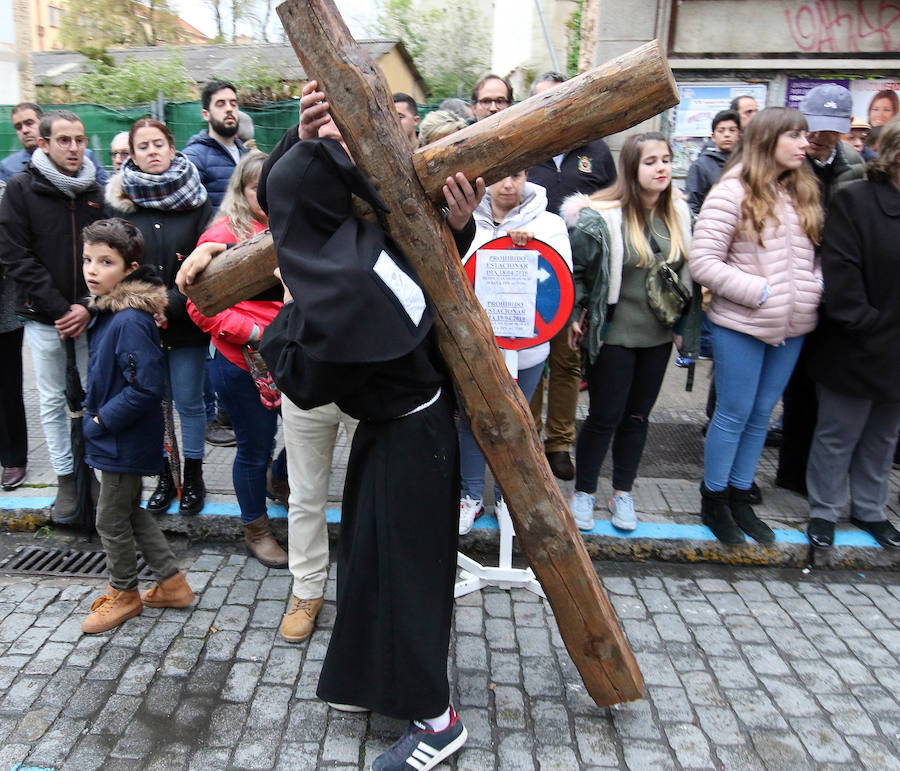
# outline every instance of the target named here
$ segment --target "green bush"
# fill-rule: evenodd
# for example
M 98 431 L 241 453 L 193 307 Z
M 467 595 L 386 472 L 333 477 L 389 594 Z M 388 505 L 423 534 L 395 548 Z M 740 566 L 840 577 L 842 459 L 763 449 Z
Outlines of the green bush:
M 130 56 L 119 66 L 111 66 L 101 61 L 94 62 L 94 72 L 79 76 L 70 84 L 70 91 L 74 97 L 84 101 L 113 106 L 125 106 L 150 102 L 156 99 L 160 91 L 167 100 L 186 100 L 196 97 L 196 87 L 188 74 L 179 55 L 174 53 L 164 61 L 142 61 Z

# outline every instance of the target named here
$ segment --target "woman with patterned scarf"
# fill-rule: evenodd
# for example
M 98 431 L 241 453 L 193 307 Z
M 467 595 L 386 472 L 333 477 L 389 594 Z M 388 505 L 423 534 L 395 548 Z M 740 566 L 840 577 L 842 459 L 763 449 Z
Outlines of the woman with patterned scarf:
M 181 420 L 181 449 L 185 459 L 180 514 L 195 514 L 203 508 L 205 493 L 202 472 L 206 424 L 203 390 L 205 363 L 209 338 L 188 316 L 186 298 L 174 284 L 183 255 L 190 254 L 211 218 L 212 210 L 197 170 L 183 154 L 175 151 L 173 135 L 165 125 L 153 119 L 143 118 L 135 122 L 129 132 L 130 157 L 107 185 L 106 196 L 109 214 L 131 221 L 142 233 L 145 245 L 144 262 L 156 266 L 167 288 L 169 300 L 163 318 L 159 319 L 162 345 L 167 361 L 171 395 Z M 150 511 L 166 511 L 176 494 L 170 463 L 165 457 L 158 484 L 147 505 Z

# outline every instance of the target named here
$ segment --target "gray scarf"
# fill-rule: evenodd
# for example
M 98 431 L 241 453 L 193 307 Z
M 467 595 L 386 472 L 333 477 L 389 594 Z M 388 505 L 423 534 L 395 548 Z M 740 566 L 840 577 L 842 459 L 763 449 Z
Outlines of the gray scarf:
M 37 147 L 32 153 L 32 163 L 42 175 L 55 187 L 66 196 L 73 200 L 78 194 L 83 192 L 95 182 L 96 168 L 89 158 L 85 156 L 76 176 L 71 176 L 61 173 L 43 149 Z

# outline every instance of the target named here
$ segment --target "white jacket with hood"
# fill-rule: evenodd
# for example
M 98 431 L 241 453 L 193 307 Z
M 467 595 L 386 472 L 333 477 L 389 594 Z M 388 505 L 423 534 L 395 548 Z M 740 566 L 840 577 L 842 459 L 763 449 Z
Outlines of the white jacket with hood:
M 562 256 L 571 271 L 572 267 L 571 249 L 566 226 L 561 217 L 546 211 L 547 197 L 545 188 L 530 182 L 526 182 L 520 204 L 509 212 L 501 223 L 495 226 L 491 206 L 489 189 L 473 214 L 476 226 L 476 234 L 463 259 L 464 264 L 477 249 L 489 241 L 504 236 L 511 230 L 523 230 L 533 233 L 535 238 L 548 244 Z M 549 342 L 519 351 L 518 366 L 520 371 L 536 366 L 548 358 L 550 347 Z

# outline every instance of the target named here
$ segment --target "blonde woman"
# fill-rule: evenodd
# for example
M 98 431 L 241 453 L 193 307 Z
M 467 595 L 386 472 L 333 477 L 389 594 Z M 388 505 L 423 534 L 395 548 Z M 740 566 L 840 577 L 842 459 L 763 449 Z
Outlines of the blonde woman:
M 763 544 L 776 540 L 771 528 L 756 517 L 748 499 L 771 414 L 795 367 L 806 334 L 815 328 L 823 277 L 814 253 L 822 225 L 818 183 L 806 164 L 807 122 L 798 110 L 774 107 L 760 111 L 748 127 L 717 184 L 706 199 L 695 226 L 691 262 L 692 276 L 713 294 L 707 316 L 712 324 L 717 403 L 706 437 L 701 517 L 721 542 L 743 544 L 745 533 Z
M 454 113 L 446 110 L 437 110 L 430 113 L 423 118 L 419 128 L 419 146 L 422 147 L 457 131 L 468 125 L 466 121 Z
M 671 184 L 671 148 L 663 135 L 653 132 L 630 136 L 621 147 L 617 184 L 587 197 L 580 194 L 564 201 L 561 211 L 569 227 L 573 255 L 576 301 L 570 331 L 570 346 L 581 345 L 586 358 L 586 374 L 590 399 L 589 412 L 576 443 L 576 483 L 571 505 L 576 524 L 582 530 L 594 529 L 594 498 L 599 472 L 611 441 L 613 453 L 613 495 L 608 502 L 612 525 L 623 530 L 634 530 L 638 522 L 631 493 L 646 439 L 648 417 L 658 395 L 671 352 L 674 327 L 660 322 L 650 306 L 646 284 L 648 272 L 655 263 L 665 262 L 687 282 L 686 258 L 690 244 L 690 214 L 684 201 L 673 199 Z
M 256 351 L 265 329 L 282 307 L 282 293 L 279 287 L 266 290 L 211 317 L 203 316 L 189 299 L 187 307 L 192 320 L 211 337 L 215 350 L 210 369 L 213 386 L 233 422 L 237 447 L 233 465 L 233 484 L 245 530 L 245 543 L 250 553 L 267 567 L 287 567 L 288 555 L 274 538 L 267 515 L 266 476 L 277 429 L 278 412 L 263 405 L 244 353 L 245 348 Z M 269 219 L 257 201 L 258 182 L 267 155 L 254 150 L 242 157 L 228 182 L 223 200 L 213 224 L 200 237 L 198 245 L 210 244 L 214 249 L 245 240 L 265 230 Z

